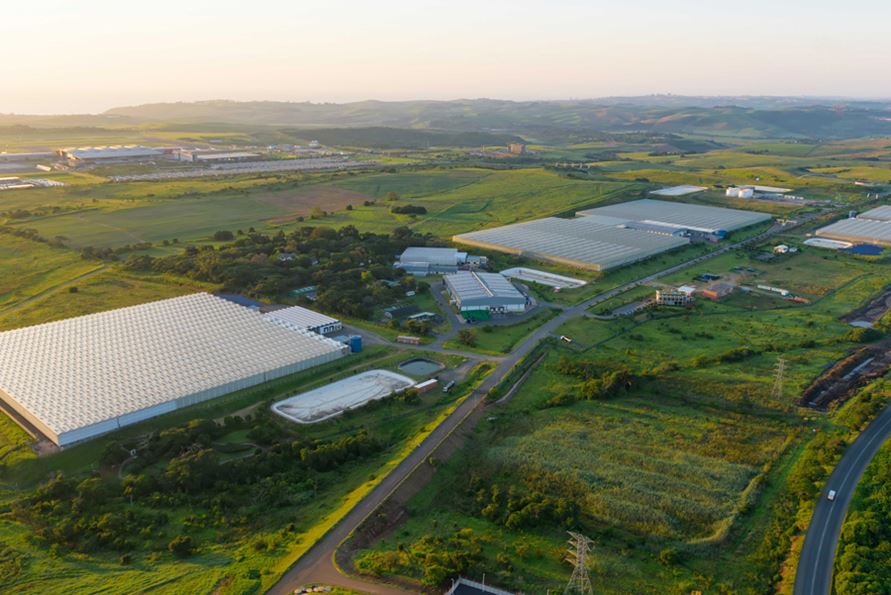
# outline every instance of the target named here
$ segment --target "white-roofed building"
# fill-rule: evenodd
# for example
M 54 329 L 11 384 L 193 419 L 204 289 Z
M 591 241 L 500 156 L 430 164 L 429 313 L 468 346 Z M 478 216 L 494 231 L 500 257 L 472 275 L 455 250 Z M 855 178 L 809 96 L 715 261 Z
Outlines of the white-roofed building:
M 732 231 L 770 220 L 773 216 L 761 212 L 648 199 L 643 199 L 577 212 L 579 216 L 597 215 L 631 220 L 642 223 L 649 223 L 661 226 L 672 227 L 710 233 L 721 231 Z
M 467 253 L 459 251 L 453 248 L 429 247 L 409 247 L 402 254 L 397 265 L 408 273 L 417 276 L 425 276 L 429 274 L 445 274 L 457 272 L 459 266 L 464 264 L 467 259 Z
M 321 313 L 299 306 L 292 306 L 267 313 L 263 316 L 267 321 L 295 330 L 309 331 L 325 335 L 342 330 L 343 326 L 341 321 Z
M 452 300 L 458 307 L 460 311 L 468 311 L 483 310 L 493 312 L 524 312 L 528 300 L 505 276 L 495 273 L 484 273 L 473 271 L 462 271 L 444 277 L 444 281 Z
M 585 217 L 569 219 L 552 217 L 454 236 L 454 241 L 474 246 L 576 267 L 602 271 L 629 264 L 689 244 L 687 238 L 645 232 L 611 224 L 600 223 L 600 218 L 592 219 Z
M 453 237 L 454 242 L 575 267 L 603 271 L 634 263 L 689 244 L 692 236 L 705 236 L 708 241 L 718 241 L 727 232 L 770 220 L 772 216 L 765 213 L 647 199 L 579 211 L 575 219 L 552 217 L 462 234 Z
M 875 214 L 868 218 L 868 214 L 879 209 L 875 209 L 854 218 L 843 219 L 820 229 L 815 232 L 817 236 L 854 244 L 872 244 L 882 246 L 891 246 L 891 220 L 877 219 Z
M 261 314 L 204 292 L 0 333 L 0 398 L 31 425 L 61 447 L 73 444 L 147 419 L 341 358 L 349 348 L 313 332 L 292 330 L 265 320 Z
M 132 145 L 130 146 L 88 147 L 65 149 L 60 151 L 62 156 L 72 162 L 93 162 L 127 160 L 150 159 L 163 156 L 171 150 Z

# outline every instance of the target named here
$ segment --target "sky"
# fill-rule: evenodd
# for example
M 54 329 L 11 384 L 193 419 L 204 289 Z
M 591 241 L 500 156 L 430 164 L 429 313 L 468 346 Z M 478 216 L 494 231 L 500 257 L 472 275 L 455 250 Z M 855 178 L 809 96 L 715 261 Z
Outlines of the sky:
M 115 0 L 42 0 L 38 2 L 12 2 L 0 8 L 4 25 L 0 50 L 0 113 L 97 113 L 115 106 L 212 99 L 344 102 L 371 99 L 391 100 L 478 98 L 483 97 L 515 100 L 584 98 L 662 93 L 682 95 L 792 95 L 891 98 L 891 34 L 891 3 L 886 0 L 710 0 L 512 0 L 390 0 L 364 1 L 330 0 L 148 0 L 143 2 Z

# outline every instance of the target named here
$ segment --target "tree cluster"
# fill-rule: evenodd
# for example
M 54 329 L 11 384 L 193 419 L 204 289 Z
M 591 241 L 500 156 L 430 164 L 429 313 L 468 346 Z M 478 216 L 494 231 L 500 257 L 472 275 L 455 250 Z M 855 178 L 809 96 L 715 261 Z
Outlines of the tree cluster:
M 398 228 L 389 235 L 361 233 L 351 225 L 336 230 L 326 227 L 304 226 L 290 233 L 262 234 L 251 231 L 222 246 L 186 247 L 181 254 L 159 257 L 132 255 L 124 265 L 130 269 L 174 274 L 221 285 L 225 291 L 240 293 L 259 298 L 276 299 L 293 289 L 312 285 L 316 286 L 316 304 L 321 310 L 367 319 L 376 308 L 388 306 L 404 296 L 406 291 L 420 289 L 414 278 L 392 268 L 395 257 L 410 245 L 427 245 L 430 236 L 419 235 L 406 228 Z M 398 280 L 395 286 L 384 284 L 384 280 Z M 293 258 L 278 258 L 282 254 L 295 254 Z

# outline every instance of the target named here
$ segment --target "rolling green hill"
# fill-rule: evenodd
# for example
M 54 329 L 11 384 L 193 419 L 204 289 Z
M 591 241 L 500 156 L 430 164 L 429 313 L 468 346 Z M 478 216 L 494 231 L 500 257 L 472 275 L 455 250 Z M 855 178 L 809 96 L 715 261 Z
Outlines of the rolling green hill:
M 889 105 L 873 102 L 793 101 L 753 102 L 728 97 L 726 106 L 690 98 L 685 106 L 677 97 L 658 105 L 655 99 L 645 102 L 628 98 L 620 100 L 534 101 L 519 102 L 499 100 L 412 101 L 396 102 L 368 101 L 340 104 L 210 101 L 187 103 L 161 103 L 111 109 L 104 116 L 150 121 L 187 122 L 211 122 L 316 128 L 388 127 L 448 131 L 476 131 L 524 133 L 544 137 L 582 131 L 639 131 L 689 133 L 747 137 L 840 138 L 891 134 Z

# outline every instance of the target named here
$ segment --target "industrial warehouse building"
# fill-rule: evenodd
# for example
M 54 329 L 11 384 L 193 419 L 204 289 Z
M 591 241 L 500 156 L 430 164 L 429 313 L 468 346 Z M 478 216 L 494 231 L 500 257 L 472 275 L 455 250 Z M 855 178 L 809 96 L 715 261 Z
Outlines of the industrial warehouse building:
M 498 273 L 484 273 L 472 271 L 462 271 L 443 277 L 446 287 L 453 301 L 461 312 L 474 311 L 505 312 L 522 312 L 526 309 L 527 299 L 508 279 Z
M 633 263 L 688 244 L 692 236 L 703 237 L 716 241 L 728 232 L 771 220 L 771 215 L 757 212 L 646 199 L 577 212 L 576 219 L 548 218 L 458 235 L 453 238 L 454 242 L 597 271 L 603 271 Z
M 268 321 L 293 330 L 308 331 L 324 335 L 341 331 L 343 326 L 341 321 L 321 313 L 299 306 L 294 306 L 271 311 L 263 316 Z
M 623 228 L 616 225 L 599 224 L 585 217 L 574 219 L 548 218 L 454 236 L 454 241 L 465 244 L 580 268 L 602 271 L 632 263 L 689 244 L 689 239 Z
M 155 148 L 140 146 L 110 146 L 106 147 L 91 147 L 64 149 L 59 151 L 60 156 L 72 163 L 88 163 L 122 161 L 151 159 L 173 154 L 177 150 L 173 148 Z
M 642 223 L 671 228 L 709 233 L 728 232 L 751 226 L 772 219 L 770 214 L 752 211 L 648 199 L 640 200 L 580 211 L 576 214 L 581 217 L 598 216 L 623 220 L 627 223 Z
M 0 396 L 17 414 L 59 446 L 67 446 L 178 409 L 338 359 L 347 353 L 348 347 L 312 332 L 292 330 L 268 321 L 259 313 L 204 292 L 0 333 Z
M 818 237 L 855 244 L 872 244 L 882 246 L 891 246 L 891 206 L 884 205 L 865 212 L 855 217 L 841 220 L 820 229 L 815 232 Z
M 397 266 L 410 274 L 417 276 L 425 276 L 429 274 L 445 274 L 457 272 L 459 267 L 465 263 L 468 255 L 453 248 L 421 247 L 408 247 L 400 256 Z

